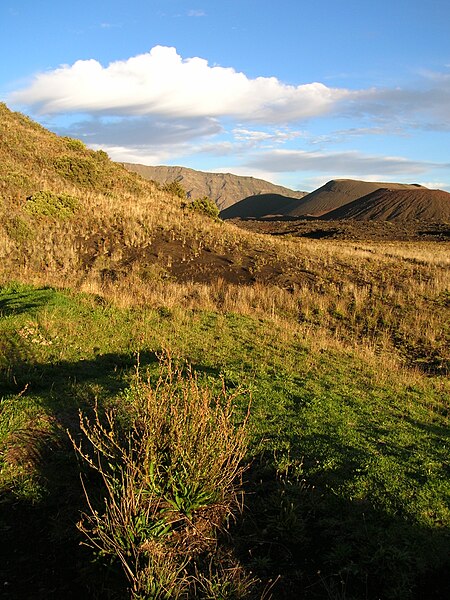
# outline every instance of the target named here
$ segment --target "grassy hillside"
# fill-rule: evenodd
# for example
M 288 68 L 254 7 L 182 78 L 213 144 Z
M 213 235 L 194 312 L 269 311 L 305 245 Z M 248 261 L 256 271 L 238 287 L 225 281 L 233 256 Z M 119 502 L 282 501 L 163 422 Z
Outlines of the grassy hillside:
M 0 527 L 3 538 L 0 568 L 6 598 L 165 598 L 396 599 L 447 598 L 449 593 L 450 489 L 448 474 L 449 243 L 387 243 L 279 238 L 244 231 L 180 206 L 180 201 L 74 141 L 57 137 L 3 106 L 0 124 L 1 205 L 0 222 Z M 205 477 L 201 457 L 210 453 L 214 466 Z M 196 452 L 190 429 L 196 425 L 202 452 Z M 233 478 L 212 478 L 226 465 Z M 101 471 L 89 469 L 83 451 Z M 88 505 L 80 480 L 80 471 L 90 501 Z

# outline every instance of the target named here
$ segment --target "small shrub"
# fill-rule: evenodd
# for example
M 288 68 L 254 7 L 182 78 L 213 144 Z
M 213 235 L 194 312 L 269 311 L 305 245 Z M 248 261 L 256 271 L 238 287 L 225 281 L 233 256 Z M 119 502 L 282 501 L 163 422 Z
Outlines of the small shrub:
M 64 140 L 67 148 L 71 150 L 78 151 L 83 151 L 87 150 L 85 145 L 81 140 L 68 137 L 63 137 L 62 139 Z
M 79 528 L 87 536 L 90 545 L 100 553 L 118 559 L 131 585 L 133 598 L 180 598 L 193 583 L 199 571 L 200 557 L 214 554 L 216 533 L 237 506 L 238 491 L 236 486 L 242 471 L 241 463 L 246 447 L 245 423 L 236 429 L 233 423 L 233 396 L 222 393 L 217 397 L 206 387 L 200 385 L 195 375 L 189 370 L 185 375 L 168 360 L 163 366 L 166 372 L 154 386 L 141 379 L 138 369 L 135 381 L 125 394 L 122 417 L 108 411 L 103 420 L 96 409 L 92 421 L 80 412 L 80 425 L 91 450 L 73 442 L 77 452 L 91 467 L 100 473 L 104 489 L 104 506 L 94 507 L 92 490 L 85 490 L 90 513 L 83 515 Z
M 2 179 L 5 184 L 12 187 L 21 189 L 32 188 L 32 183 L 30 178 L 26 175 L 21 172 L 11 171 L 7 171 L 9 172 L 2 173 L 1 176 Z
M 12 240 L 18 243 L 26 242 L 34 238 L 34 233 L 32 229 L 28 223 L 19 216 L 13 216 L 6 220 L 5 224 L 5 228 L 8 235 Z
M 106 151 L 100 149 L 95 152 L 95 156 L 100 160 L 104 162 L 106 162 L 110 160 L 110 158 Z
M 79 205 L 78 199 L 69 195 L 63 194 L 56 194 L 49 191 L 40 191 L 27 198 L 26 211 L 34 215 L 47 216 L 61 218 L 67 218 L 73 216 Z
M 218 219 L 219 215 L 219 210 L 217 206 L 211 199 L 206 196 L 202 197 L 204 198 L 199 198 L 187 203 L 183 203 L 182 207 L 205 215 L 214 219 Z
M 89 158 L 74 157 L 68 156 L 62 156 L 54 160 L 54 167 L 59 174 L 66 179 L 78 185 L 94 188 L 100 184 L 100 174 L 97 166 L 93 160 Z
M 162 190 L 172 194 L 175 196 L 179 197 L 180 199 L 185 200 L 187 196 L 185 189 L 183 188 L 178 180 L 174 180 L 174 181 L 167 183 L 162 186 Z

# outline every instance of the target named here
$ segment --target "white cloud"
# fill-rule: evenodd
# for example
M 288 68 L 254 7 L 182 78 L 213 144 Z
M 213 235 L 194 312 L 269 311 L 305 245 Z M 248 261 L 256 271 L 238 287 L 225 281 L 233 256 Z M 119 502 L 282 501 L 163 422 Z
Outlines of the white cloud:
M 136 56 L 124 61 L 113 62 L 104 68 L 97 60 L 80 60 L 71 65 L 64 65 L 52 71 L 37 74 L 27 88 L 12 93 L 9 100 L 12 104 L 26 105 L 42 114 L 60 114 L 65 112 L 140 115 L 156 115 L 171 118 L 207 116 L 212 117 L 230 116 L 248 121 L 261 121 L 267 123 L 284 123 L 328 113 L 339 101 L 356 94 L 347 90 L 330 88 L 321 83 L 312 83 L 296 86 L 286 85 L 274 77 L 260 77 L 252 79 L 234 69 L 208 65 L 207 61 L 197 57 L 185 59 L 178 55 L 175 48 L 156 46 L 148 53 Z
M 247 177 L 252 177 L 265 180 L 274 184 L 279 185 L 284 185 L 282 184 L 278 173 L 268 170 L 258 170 L 258 174 L 255 174 L 255 170 L 250 167 L 243 165 L 230 165 L 232 166 L 227 166 L 212 168 L 212 171 L 216 173 L 233 173 L 231 174 Z
M 345 175 L 352 176 L 364 176 L 364 178 L 377 178 L 379 173 L 383 176 L 392 175 L 416 175 L 426 172 L 431 169 L 442 168 L 449 168 L 450 164 L 411 160 L 401 157 L 395 157 L 373 156 L 354 151 L 328 153 L 278 149 L 260 154 L 247 161 L 246 165 L 256 169 L 268 170 L 274 172 L 316 171 L 338 174 L 340 178 Z
M 217 118 L 228 117 L 240 120 L 245 131 L 248 124 L 257 122 L 269 125 L 284 125 L 315 117 L 331 114 L 356 119 L 369 120 L 368 126 L 362 123 L 361 130 L 365 134 L 388 127 L 395 132 L 406 128 L 449 131 L 450 125 L 450 73 L 423 72 L 415 84 L 406 88 L 375 88 L 356 90 L 329 87 L 319 81 L 300 85 L 288 85 L 273 77 L 258 77 L 252 79 L 230 67 L 210 66 L 205 59 L 198 57 L 183 59 L 173 47 L 155 46 L 149 52 L 104 66 L 94 59 L 77 61 L 72 65 L 63 65 L 53 70 L 36 74 L 28 86 L 10 94 L 7 100 L 11 104 L 29 107 L 33 111 L 43 114 L 81 113 L 136 116 L 149 115 L 167 119 L 202 117 Z M 190 16 L 202 16 L 204 11 L 191 9 Z M 113 26 L 105 21 L 101 27 Z
M 237 127 L 232 130 L 233 137 L 238 141 L 247 142 L 251 144 L 257 144 L 263 142 L 283 143 L 302 136 L 305 132 L 298 131 L 282 130 L 266 131 L 250 130 L 245 128 Z
M 119 24 L 115 24 L 107 22 L 103 22 L 99 24 L 101 29 L 106 29 L 119 28 L 122 26 Z
M 93 144 L 89 146 L 95 150 L 101 149 L 107 152 L 111 159 L 118 162 L 125 162 L 148 165 L 167 165 L 174 154 L 167 148 L 140 148 L 117 146 L 101 145 Z

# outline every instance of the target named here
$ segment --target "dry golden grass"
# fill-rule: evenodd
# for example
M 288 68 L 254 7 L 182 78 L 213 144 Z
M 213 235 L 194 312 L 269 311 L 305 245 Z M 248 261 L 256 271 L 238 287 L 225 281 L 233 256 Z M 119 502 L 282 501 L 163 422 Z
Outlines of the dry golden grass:
M 327 337 L 349 347 L 373 348 L 408 364 L 436 370 L 445 369 L 449 358 L 448 337 L 450 273 L 449 269 L 450 243 L 444 242 L 355 242 L 279 238 L 250 232 L 182 209 L 179 199 L 109 161 L 106 156 L 86 149 L 81 142 L 55 136 L 26 118 L 10 112 L 0 105 L 2 142 L 0 146 L 0 180 L 2 184 L 0 210 L 0 279 L 71 288 L 100 295 L 122 306 L 148 305 L 234 312 L 284 320 L 314 339 Z M 78 207 L 72 216 L 47 216 L 28 210 L 26 197 L 41 189 L 77 198 Z M 69 162 L 74 171 L 63 171 Z

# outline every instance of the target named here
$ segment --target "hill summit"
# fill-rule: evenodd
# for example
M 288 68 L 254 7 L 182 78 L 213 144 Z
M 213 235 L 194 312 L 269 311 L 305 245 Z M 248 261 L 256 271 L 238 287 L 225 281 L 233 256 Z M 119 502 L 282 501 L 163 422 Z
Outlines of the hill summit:
M 251 218 L 258 219 L 276 216 L 294 219 L 302 219 L 347 220 L 351 219 L 368 220 L 410 221 L 417 220 L 439 222 L 448 222 L 450 214 L 450 193 L 440 190 L 431 190 L 418 184 L 407 184 L 391 182 L 370 182 L 346 179 L 336 179 L 328 182 L 316 190 L 299 199 L 279 196 L 272 196 L 269 201 L 268 196 L 261 197 L 255 196 L 249 197 L 221 212 L 221 217 L 225 219 L 234 218 Z

